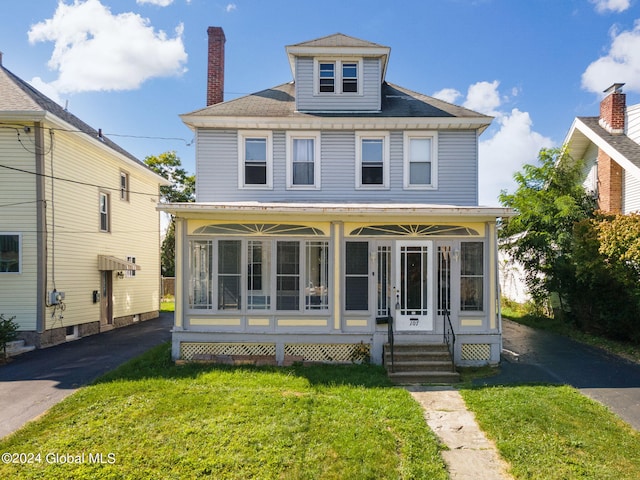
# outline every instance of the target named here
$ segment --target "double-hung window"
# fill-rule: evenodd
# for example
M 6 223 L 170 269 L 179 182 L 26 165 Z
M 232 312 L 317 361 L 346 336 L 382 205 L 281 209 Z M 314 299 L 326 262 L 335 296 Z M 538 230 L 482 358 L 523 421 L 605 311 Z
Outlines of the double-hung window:
M 271 132 L 257 131 L 253 132 L 247 131 L 242 131 L 238 133 L 239 167 L 239 188 L 271 188 L 272 184 L 272 139 Z
M 325 59 L 315 60 L 314 66 L 315 86 L 315 93 L 320 95 L 329 94 L 362 94 L 362 59 L 349 59 Z
M 21 234 L 17 233 L 0 233 L 0 273 L 21 273 Z
M 434 132 L 405 132 L 404 137 L 404 188 L 409 189 L 433 189 L 437 188 L 437 134 Z
M 388 188 L 389 184 L 389 135 L 385 134 L 379 135 L 362 132 L 356 132 L 356 188 L 360 189 L 373 188 Z
M 287 132 L 287 188 L 292 189 L 316 189 L 320 188 L 320 132 Z
M 129 201 L 129 174 L 125 172 L 120 172 L 120 199 L 125 201 Z
M 110 232 L 110 196 L 108 193 L 100 192 L 99 195 L 99 207 L 100 227 L 100 231 L 105 232 Z

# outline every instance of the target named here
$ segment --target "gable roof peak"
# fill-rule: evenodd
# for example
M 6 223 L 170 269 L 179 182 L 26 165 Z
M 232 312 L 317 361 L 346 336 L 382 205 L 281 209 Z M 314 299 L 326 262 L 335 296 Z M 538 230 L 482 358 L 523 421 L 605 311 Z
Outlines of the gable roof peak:
M 323 48 L 330 47 L 363 48 L 379 47 L 387 48 L 379 44 L 361 39 L 338 32 L 339 33 L 332 34 L 315 39 L 291 45 L 286 48 L 291 47 L 316 47 Z

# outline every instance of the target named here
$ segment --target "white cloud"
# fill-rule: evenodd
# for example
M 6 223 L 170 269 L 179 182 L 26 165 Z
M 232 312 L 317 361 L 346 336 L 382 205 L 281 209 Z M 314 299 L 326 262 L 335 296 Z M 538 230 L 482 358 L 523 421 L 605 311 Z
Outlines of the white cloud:
M 499 204 L 497 197 L 502 189 L 512 193 L 516 185 L 512 175 L 521 169 L 525 163 L 536 164 L 540 148 L 549 148 L 553 146 L 552 140 L 532 130 L 532 121 L 528 112 L 522 112 L 516 108 L 509 113 L 499 114 L 494 122 L 498 124 L 499 130 L 491 137 L 479 143 L 479 204 L 495 206 Z
M 462 95 L 458 90 L 451 88 L 445 88 L 432 94 L 433 97 L 444 101 L 450 103 L 455 103 L 458 98 Z
M 48 63 L 49 67 L 58 72 L 58 78 L 47 85 L 59 93 L 110 90 L 125 90 L 136 89 L 149 78 L 183 74 L 187 57 L 182 38 L 183 24 L 177 26 L 174 38 L 168 38 L 164 31 L 156 32 L 147 19 L 130 12 L 115 15 L 98 0 L 89 0 L 82 2 L 75 0 L 73 4 L 59 3 L 53 17 L 32 26 L 28 33 L 30 43 L 54 41 L 54 50 Z
M 604 13 L 610 11 L 619 13 L 627 10 L 630 6 L 630 0 L 590 0 L 590 3 L 594 4 L 597 12 L 600 13 Z
M 625 83 L 626 90 L 640 92 L 640 20 L 636 20 L 633 30 L 620 32 L 613 30 L 611 35 L 612 39 L 611 46 L 608 54 L 591 63 L 582 75 L 582 87 L 590 91 L 600 93 L 614 83 Z
M 499 82 L 495 80 L 492 82 L 488 82 L 484 81 L 475 83 L 469 87 L 466 100 L 463 105 L 466 108 L 485 114 L 494 116 L 498 114 L 496 108 L 500 106 L 501 104 L 500 96 L 498 90 Z
M 237 8 L 236 4 L 232 3 L 230 3 L 226 5 L 225 10 L 228 14 L 229 13 L 237 9 Z
M 138 4 L 149 4 L 156 5 L 161 7 L 165 7 L 168 6 L 173 3 L 173 0 L 136 0 L 137 5 Z
M 39 77 L 34 77 L 29 83 L 36 89 L 57 103 L 62 105 L 62 100 L 59 91 L 50 84 L 45 82 Z

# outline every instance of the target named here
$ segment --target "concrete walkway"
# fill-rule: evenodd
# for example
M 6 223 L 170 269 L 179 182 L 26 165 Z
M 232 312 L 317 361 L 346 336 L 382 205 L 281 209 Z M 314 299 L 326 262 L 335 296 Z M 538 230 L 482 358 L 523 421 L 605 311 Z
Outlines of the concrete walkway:
M 84 385 L 155 346 L 168 341 L 171 337 L 170 330 L 173 324 L 173 313 L 161 313 L 159 318 L 127 326 L 59 345 L 22 354 L 12 359 L 10 363 L 0 366 L 0 438 L 20 429 L 25 423 L 38 417 L 54 405 Z
M 452 480 L 509 480 L 513 478 L 507 473 L 509 466 L 498 454 L 495 444 L 486 437 L 477 424 L 474 414 L 468 410 L 459 392 L 452 387 L 427 387 L 411 386 L 406 388 L 417 402 L 423 407 L 425 418 L 429 426 L 439 439 L 449 449 L 441 452 Z

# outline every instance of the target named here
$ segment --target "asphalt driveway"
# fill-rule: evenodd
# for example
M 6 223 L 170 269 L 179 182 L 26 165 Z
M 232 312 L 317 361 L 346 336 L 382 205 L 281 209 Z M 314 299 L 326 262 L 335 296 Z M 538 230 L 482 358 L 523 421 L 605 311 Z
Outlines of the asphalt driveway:
M 567 384 L 579 389 L 582 393 L 600 402 L 636 429 L 640 431 L 640 365 L 609 354 L 599 349 L 582 344 L 562 336 L 534 329 L 503 319 L 503 349 L 502 362 L 499 376 L 476 380 L 475 384 L 511 384 L 534 383 Z
M 98 377 L 155 346 L 170 340 L 173 321 L 173 313 L 162 312 L 159 318 L 146 321 L 45 349 L 36 350 L 17 356 L 9 363 L 0 367 L 0 438 L 20 428 L 27 422 L 37 417 L 82 386 L 90 383 Z

